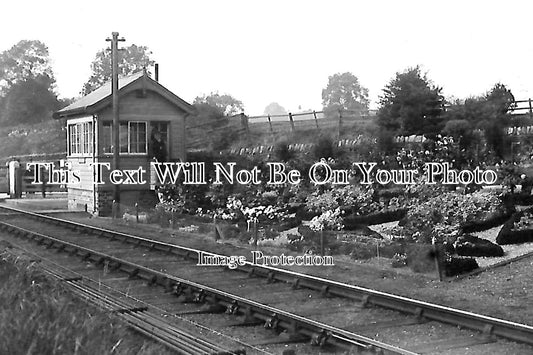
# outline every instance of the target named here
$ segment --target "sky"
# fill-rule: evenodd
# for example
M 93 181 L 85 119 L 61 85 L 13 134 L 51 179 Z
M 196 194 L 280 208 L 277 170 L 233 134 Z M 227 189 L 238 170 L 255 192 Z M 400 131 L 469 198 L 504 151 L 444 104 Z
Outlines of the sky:
M 399 72 L 418 64 L 435 85 L 442 87 L 445 97 L 464 98 L 485 93 L 498 81 L 511 89 L 516 99 L 526 99 L 533 96 L 533 44 L 531 40 L 533 1 L 486 1 L 342 0 L 306 1 L 294 0 L 242 1 L 238 0 L 170 1 L 99 1 L 19 1 L 3 0 L 0 27 L 0 52 L 8 49 L 21 40 L 40 40 L 48 46 L 57 83 L 56 91 L 61 98 L 77 97 L 90 75 L 90 65 L 98 51 L 110 45 L 106 40 L 114 30 L 127 40 L 120 46 L 145 45 L 152 51 L 152 58 L 160 65 L 160 83 L 188 102 L 192 102 L 195 97 L 213 92 L 229 94 L 243 102 L 247 115 L 261 115 L 269 103 L 276 102 L 293 112 L 303 109 L 321 110 L 322 105 L 321 93 L 328 83 L 328 77 L 336 73 L 350 72 L 357 76 L 361 84 L 368 89 L 372 108 L 376 108 L 383 88 Z

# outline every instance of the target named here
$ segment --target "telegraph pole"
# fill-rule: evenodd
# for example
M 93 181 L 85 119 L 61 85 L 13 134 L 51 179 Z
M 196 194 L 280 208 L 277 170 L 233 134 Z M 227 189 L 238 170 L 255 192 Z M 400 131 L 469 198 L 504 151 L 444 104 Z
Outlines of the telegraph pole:
M 112 32 L 112 38 L 107 38 L 106 41 L 111 41 L 112 65 L 112 100 L 113 122 L 113 138 L 114 142 L 113 147 L 113 170 L 119 169 L 119 156 L 120 152 L 119 131 L 119 110 L 118 79 L 118 43 L 126 40 L 123 38 L 118 39 L 119 33 L 117 32 Z M 120 202 L 120 188 L 118 184 L 114 184 L 114 199 L 117 204 Z

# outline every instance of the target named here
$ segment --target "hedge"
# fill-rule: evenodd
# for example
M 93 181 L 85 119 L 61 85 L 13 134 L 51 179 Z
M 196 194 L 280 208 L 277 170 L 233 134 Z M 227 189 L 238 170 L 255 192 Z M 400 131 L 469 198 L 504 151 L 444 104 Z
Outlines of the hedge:
M 450 257 L 445 260 L 444 265 L 444 272 L 445 276 L 450 277 L 458 275 L 472 271 L 480 267 L 479 266 L 476 260 L 472 258 Z
M 484 231 L 489 229 L 500 225 L 504 223 L 510 219 L 512 215 L 512 211 L 508 213 L 498 214 L 494 214 L 485 219 L 481 220 L 477 220 L 469 222 L 463 223 L 460 227 L 461 233 L 472 233 L 477 232 Z
M 343 222 L 345 230 L 353 230 L 357 228 L 362 225 L 373 225 L 385 223 L 399 220 L 403 218 L 407 213 L 407 209 L 393 209 L 389 210 L 373 213 L 366 215 L 351 215 L 346 217 Z
M 529 195 L 517 194 L 518 193 L 513 194 L 507 193 L 509 194 L 505 194 L 502 198 L 503 200 L 506 204 L 515 205 L 533 205 L 533 195 Z
M 519 221 L 526 211 L 531 212 L 533 211 L 530 207 L 529 209 L 515 213 L 504 225 L 500 231 L 496 239 L 496 242 L 501 245 L 512 244 L 516 244 L 528 242 L 533 242 L 533 229 L 517 230 L 513 230 L 514 224 L 515 222 Z
M 504 255 L 504 251 L 499 245 L 495 244 L 488 240 L 480 238 L 470 235 L 461 235 L 456 242 L 455 251 L 458 255 L 462 256 L 491 257 L 499 257 Z

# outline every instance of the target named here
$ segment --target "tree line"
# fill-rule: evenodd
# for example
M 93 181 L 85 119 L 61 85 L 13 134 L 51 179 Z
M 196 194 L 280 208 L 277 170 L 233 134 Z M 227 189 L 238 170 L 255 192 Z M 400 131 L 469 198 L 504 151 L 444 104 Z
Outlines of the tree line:
M 483 131 L 487 142 L 499 156 L 502 152 L 502 133 L 506 116 L 513 107 L 514 98 L 510 90 L 500 83 L 495 84 L 486 94 L 461 100 L 446 101 L 441 88 L 435 85 L 417 65 L 397 73 L 385 86 L 379 99 L 379 107 L 377 115 L 378 134 L 383 145 L 394 136 L 420 134 L 431 136 L 446 134 L 457 137 L 465 148 L 474 141 L 474 132 Z M 56 83 L 47 47 L 44 43 L 34 40 L 22 40 L 9 49 L 0 53 L 0 121 L 4 126 L 37 123 L 50 119 L 51 113 L 70 103 L 73 99 L 59 100 L 56 91 Z M 327 115 L 334 115 L 340 110 L 358 111 L 363 115 L 369 111 L 368 91 L 354 74 L 347 72 L 331 75 L 322 93 L 323 109 Z M 213 92 L 195 98 L 193 103 L 198 113 L 195 122 L 211 122 L 215 126 L 224 122 L 228 117 L 244 111 L 243 103 L 230 95 Z M 144 68 L 149 72 L 154 63 L 149 47 L 132 44 L 119 52 L 119 68 L 121 76 L 131 74 Z M 81 88 L 80 95 L 89 94 L 111 78 L 111 54 L 109 50 L 103 49 L 97 52 L 91 64 L 91 75 Z M 265 108 L 265 115 L 287 114 L 286 109 L 277 103 L 273 102 Z

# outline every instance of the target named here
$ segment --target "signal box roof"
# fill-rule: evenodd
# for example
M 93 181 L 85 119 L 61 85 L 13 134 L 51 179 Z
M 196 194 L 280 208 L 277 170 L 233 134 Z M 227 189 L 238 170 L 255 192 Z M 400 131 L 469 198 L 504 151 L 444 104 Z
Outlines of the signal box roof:
M 156 81 L 150 78 L 146 73 L 140 72 L 119 78 L 118 86 L 120 95 L 137 90 L 150 90 L 155 92 L 162 96 L 180 109 L 189 114 L 194 114 L 195 110 L 193 106 L 177 96 Z M 82 97 L 66 107 L 54 113 L 53 117 L 57 119 L 62 118 L 69 118 L 75 116 L 86 114 L 93 114 L 98 112 L 112 104 L 112 92 L 111 81 L 108 81 L 100 87 L 87 95 Z

